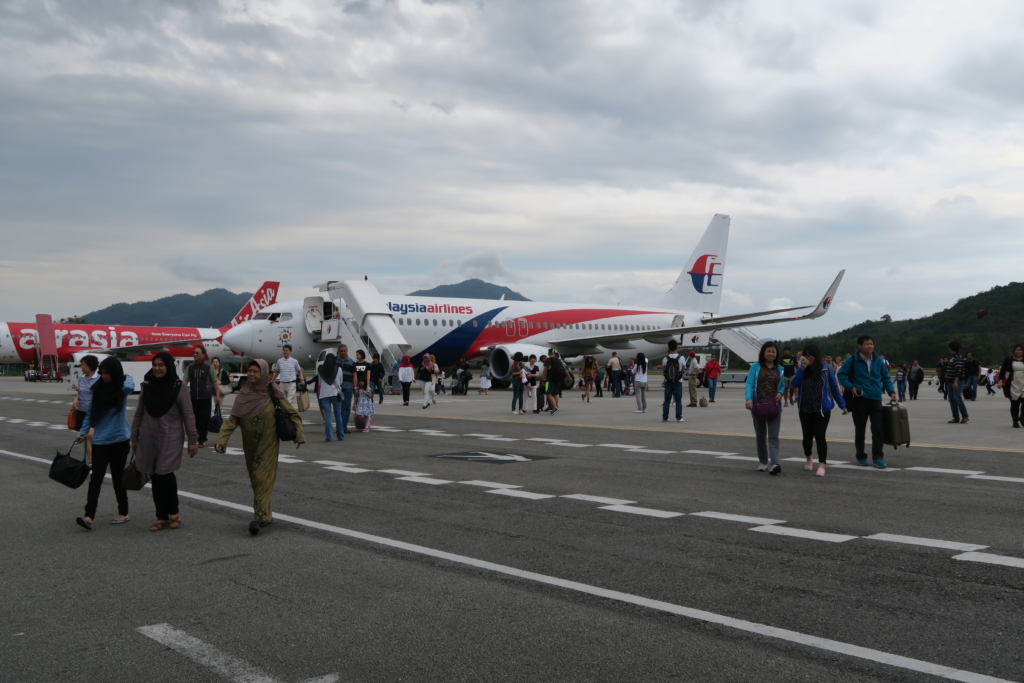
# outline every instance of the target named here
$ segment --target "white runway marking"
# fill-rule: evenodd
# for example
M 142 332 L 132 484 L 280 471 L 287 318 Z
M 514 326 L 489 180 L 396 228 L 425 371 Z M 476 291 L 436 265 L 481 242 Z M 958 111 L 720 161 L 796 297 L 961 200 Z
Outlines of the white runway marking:
M 441 432 L 427 432 L 423 434 L 426 436 L 441 437 L 456 437 L 460 435 Z
M 55 430 L 64 430 L 68 428 L 64 425 L 52 425 L 48 428 Z M 74 430 L 70 430 L 68 431 L 72 431 Z
M 865 537 L 869 539 L 893 542 L 921 546 L 962 551 L 975 551 L 984 549 L 990 546 L 963 543 L 933 539 L 897 535 L 881 533 Z
M 486 491 L 486 493 L 496 494 L 533 500 L 547 499 L 556 497 L 553 495 L 542 494 L 509 488 L 502 488 L 498 489 L 490 490 Z
M 375 470 L 382 473 L 394 474 L 403 476 L 414 477 L 423 477 L 430 476 L 430 473 L 425 473 L 394 469 L 386 469 L 382 470 Z
M 479 559 L 334 526 L 277 512 L 276 519 L 338 535 L 514 577 L 581 593 L 638 606 L 708 623 L 720 625 L 747 633 L 768 637 L 917 672 L 966 683 L 1014 683 L 1007 680 L 833 640 L 639 596 L 528 571 Z M 179 496 L 251 514 L 254 510 L 249 506 L 178 490 Z M 990 558 L 1011 561 L 1019 559 L 979 553 L 966 553 L 953 559 L 986 562 Z M 48 465 L 51 461 L 31 456 L 0 450 L 3 454 Z M 969 556 L 983 556 L 981 560 Z
M 953 560 L 970 561 L 1019 568 L 1024 568 L 1024 558 L 1002 556 L 989 553 L 973 552 L 968 552 L 953 557 Z
M 582 444 L 566 442 L 551 442 L 546 445 L 558 446 L 573 447 L 577 448 L 594 447 L 590 444 Z
M 280 683 L 280 679 L 274 677 L 244 661 L 222 652 L 211 645 L 189 635 L 185 632 L 174 628 L 169 624 L 164 623 L 137 628 L 136 631 L 159 643 L 188 657 L 197 663 L 215 672 L 233 683 Z M 336 673 L 308 680 L 303 683 L 334 683 L 340 679 Z
M 24 399 L 20 398 L 10 398 L 10 400 L 15 401 L 21 401 Z
M 687 450 L 682 452 L 684 453 L 709 455 L 722 456 L 727 456 L 736 455 L 735 453 L 700 450 Z
M 563 495 L 559 497 L 597 503 L 609 505 L 629 505 L 634 504 L 638 501 L 633 501 L 610 498 L 595 496 L 584 494 L 573 494 L 569 495 Z
M 634 452 L 654 454 L 672 454 L 677 451 L 660 450 L 639 448 L 633 448 L 635 449 L 630 449 L 626 452 Z
M 26 422 L 26 420 L 24 419 L 9 419 L 7 420 L 9 423 L 16 424 Z
M 750 461 L 757 462 L 759 458 L 751 456 L 729 455 L 721 455 L 716 457 L 716 459 L 726 459 L 733 460 Z
M 672 518 L 685 515 L 683 513 L 673 512 L 648 508 L 636 507 L 628 505 L 610 505 L 603 506 L 597 509 L 619 512 L 662 518 Z
M 859 537 L 840 534 L 830 533 L 776 526 L 763 526 L 750 529 L 750 531 L 760 532 L 793 537 L 837 543 L 856 539 Z
M 427 434 L 440 432 L 443 430 L 427 429 L 414 429 L 408 431 L 415 432 L 423 433 Z
M 486 434 L 476 433 L 471 433 L 463 435 L 468 437 L 489 438 L 500 437 L 501 435 Z
M 598 447 L 616 448 L 623 449 L 631 449 L 642 448 L 642 446 L 630 445 L 619 444 L 607 443 L 602 444 L 597 444 Z
M 839 469 L 848 469 L 864 471 L 887 472 L 900 471 L 902 468 L 888 467 L 884 469 L 878 468 L 873 465 L 864 466 L 852 464 L 842 464 L 829 462 L 826 467 L 833 467 Z
M 0 396 L 0 400 L 10 400 L 10 397 L 6 396 L 2 396 L 1 398 Z
M 522 486 L 497 483 L 478 480 L 471 480 L 458 482 L 462 484 L 497 489 L 517 489 L 522 488 Z
M 971 475 L 965 478 L 998 481 L 1013 482 L 1020 483 L 1024 483 L 1024 478 L 1010 477 L 996 476 L 979 474 L 977 475 Z
M 709 511 L 702 512 L 690 513 L 691 516 L 697 516 L 710 518 L 751 524 L 764 525 L 782 524 L 787 523 L 783 520 L 777 520 L 724 513 Z
M 279 453 L 278 462 L 282 464 L 288 464 L 303 463 L 307 461 L 300 459 L 291 456 L 280 454 Z
M 425 477 L 418 477 L 411 476 L 407 477 L 400 477 L 396 480 L 403 481 L 408 481 L 425 484 L 434 485 L 440 485 L 453 483 L 452 481 Z
M 528 438 L 527 441 L 543 442 L 550 443 L 556 443 L 566 441 L 561 439 L 537 438 Z
M 515 438 L 503 437 L 482 437 L 481 440 L 504 442 L 518 441 L 519 439 Z
M 35 402 L 36 400 L 37 399 L 25 398 L 27 399 L 22 399 L 26 402 Z
M 312 462 L 316 463 L 314 464 L 319 464 L 331 466 L 355 466 L 351 464 L 336 461 L 324 460 L 317 460 Z
M 374 470 L 367 469 L 349 466 L 342 466 L 337 465 L 333 466 L 330 466 L 323 468 L 328 470 L 335 471 L 350 473 L 362 473 L 374 471 Z
M 985 473 L 982 471 L 971 471 L 954 469 L 923 467 L 911 467 L 906 469 L 909 471 L 916 471 L 947 474 L 966 475 L 964 476 L 973 475 L 980 475 Z
M 50 426 L 49 423 L 45 422 L 29 422 L 24 426 L 31 426 L 35 427 L 44 426 Z

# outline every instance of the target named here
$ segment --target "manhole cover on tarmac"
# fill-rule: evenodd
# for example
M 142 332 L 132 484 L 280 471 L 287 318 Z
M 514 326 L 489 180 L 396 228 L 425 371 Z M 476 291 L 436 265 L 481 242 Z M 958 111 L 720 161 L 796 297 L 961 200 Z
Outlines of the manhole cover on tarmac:
M 495 464 L 506 464 L 521 463 L 539 460 L 552 459 L 550 456 L 526 456 L 504 453 L 480 452 L 463 452 L 456 453 L 427 456 L 428 457 L 459 460 Z

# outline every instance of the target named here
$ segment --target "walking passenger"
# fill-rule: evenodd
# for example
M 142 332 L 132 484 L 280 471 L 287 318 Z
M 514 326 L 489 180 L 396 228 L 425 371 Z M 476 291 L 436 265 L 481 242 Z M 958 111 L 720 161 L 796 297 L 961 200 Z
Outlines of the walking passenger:
M 491 370 L 489 364 L 485 361 L 481 367 L 480 384 L 479 382 L 478 394 L 487 395 L 488 391 L 491 386 Z
M 584 362 L 580 372 L 584 390 L 580 399 L 586 402 L 591 402 L 591 395 L 594 384 L 597 379 L 598 366 L 595 358 L 591 355 L 585 355 Z
M 90 408 L 83 420 L 76 442 L 83 442 L 88 437 L 92 444 L 91 457 L 87 456 L 92 465 L 84 516 L 76 518 L 76 523 L 89 531 L 93 527 L 98 500 L 107 467 L 109 466 L 119 513 L 111 523 L 118 524 L 129 521 L 127 492 L 120 483 L 130 448 L 130 430 L 126 414 L 127 397 L 135 390 L 133 378 L 124 374 L 120 361 L 112 357 L 106 357 L 99 365 L 100 380 L 92 384 Z
M 436 402 L 433 397 L 434 395 L 435 367 L 432 362 L 429 354 L 424 354 L 419 367 L 417 371 L 422 390 L 423 398 L 423 409 L 428 408 L 431 404 Z
M 907 372 L 905 364 L 900 364 L 897 369 L 895 378 L 898 396 L 898 401 L 902 402 L 906 400 Z
M 662 366 L 664 394 L 663 411 L 663 421 L 667 422 L 672 401 L 675 400 L 676 408 L 675 412 L 677 421 L 683 422 L 682 411 L 682 395 L 683 361 L 677 352 L 678 342 L 673 339 L 668 342 L 669 353 L 663 360 Z
M 1012 355 L 1004 360 L 999 371 L 998 384 L 1003 390 L 1004 394 L 1010 401 L 1010 411 L 1013 428 L 1019 428 L 1021 421 L 1021 405 L 1024 398 L 1024 346 L 1018 344 L 1014 346 Z
M 275 412 L 277 405 L 297 430 L 294 442 L 297 449 L 305 440 L 302 427 L 302 420 L 295 408 L 284 399 L 284 395 L 279 386 L 270 384 L 270 370 L 266 361 L 259 359 L 250 362 L 247 368 L 247 382 L 239 392 L 229 417 L 225 420 L 218 437 L 215 448 L 217 452 L 224 453 L 230 437 L 236 428 L 241 428 L 243 450 L 254 498 L 254 515 L 249 527 L 250 534 L 255 535 L 273 521 L 271 499 L 276 481 L 280 444 L 276 427 Z
M 963 398 L 966 363 L 966 359 L 960 352 L 960 344 L 954 341 L 949 344 L 949 349 L 952 355 L 947 363 L 944 374 L 946 385 L 946 392 L 951 409 L 952 417 L 949 424 L 966 424 L 969 418 Z
M 464 361 L 461 366 L 460 369 L 462 373 L 460 376 L 460 393 L 465 396 L 468 396 L 469 384 L 472 379 L 472 375 L 468 363 Z
M 517 351 L 513 356 L 510 371 L 512 394 L 512 415 L 518 415 L 525 414 L 524 405 L 524 375 L 523 354 Z M 481 381 L 483 381 L 483 375 L 481 375 Z
M 414 368 L 411 362 L 410 356 L 404 355 L 401 359 L 398 372 L 398 379 L 402 388 L 403 405 L 408 407 L 410 398 L 410 391 L 411 385 L 414 379 Z
M 222 368 L 221 361 L 217 358 L 211 359 L 211 376 L 213 380 L 215 393 L 222 398 L 233 391 L 230 381 L 230 377 L 226 369 Z
M 816 345 L 809 344 L 802 350 L 802 358 L 790 385 L 798 390 L 796 403 L 802 430 L 804 453 L 807 459 L 804 470 L 809 471 L 813 470 L 812 454 L 812 443 L 816 444 L 819 465 L 815 474 L 820 477 L 824 476 L 827 460 L 827 442 L 826 435 L 832 410 L 837 403 L 845 416 L 848 411 L 831 365 L 822 363 L 820 351 Z
M 920 385 L 924 382 L 924 371 L 917 360 L 914 360 L 908 372 L 907 378 L 908 382 L 910 400 L 917 400 Z
M 796 359 L 792 357 L 790 347 L 785 347 L 782 351 L 782 355 L 778 362 L 783 370 L 785 389 L 784 406 L 792 405 L 795 392 L 791 385 L 792 378 L 794 377 L 796 368 Z
M 709 361 L 705 366 L 705 380 L 707 384 L 709 393 L 709 402 L 714 404 L 718 380 L 721 374 L 721 367 L 716 354 L 712 354 Z
M 384 399 L 384 391 L 383 387 L 385 374 L 385 368 L 381 362 L 379 353 L 374 353 L 372 357 L 372 361 L 370 369 L 370 382 L 371 392 L 379 395 L 379 403 L 383 405 Z
M 746 382 L 745 391 L 745 407 L 751 411 L 755 432 L 759 462 L 758 471 L 768 470 L 771 475 L 781 474 L 779 437 L 782 415 L 781 404 L 787 391 L 782 368 L 778 365 L 779 353 L 777 343 L 770 341 L 764 343 L 760 349 L 758 362 L 751 365 Z
M 967 400 L 975 401 L 977 397 L 977 390 L 982 368 L 980 362 L 975 358 L 973 353 L 968 353 L 965 365 L 965 373 L 963 389 L 964 398 Z
M 543 367 L 537 363 L 537 356 L 531 355 L 527 364 L 524 370 L 526 374 L 533 414 L 538 414 L 543 406 L 543 393 L 541 389 L 540 379 Z
M 986 385 L 987 395 L 996 395 L 995 387 L 998 381 L 998 371 L 994 368 L 990 368 L 986 376 Z
M 182 460 L 182 443 L 187 439 L 189 458 L 194 457 L 198 450 L 198 435 L 191 402 L 176 371 L 173 357 L 165 351 L 153 356 L 151 369 L 145 375 L 131 430 L 132 451 L 136 453 L 136 469 L 150 476 L 157 520 L 149 529 L 154 532 L 167 528 L 177 529 L 182 523 L 179 507 L 177 484 L 175 472 L 180 468 Z
M 290 404 L 297 409 L 297 386 L 302 373 L 298 360 L 292 357 L 292 347 L 286 344 L 282 348 L 282 357 L 275 362 L 272 367 L 273 373 L 271 379 L 279 384 L 282 391 Z
M 82 373 L 79 375 L 76 389 L 77 394 L 72 407 L 76 411 L 75 430 L 81 430 L 83 422 L 91 407 L 92 395 L 92 387 L 101 379 L 97 371 L 98 365 L 98 360 L 96 356 L 90 354 L 83 357 L 80 364 Z M 91 440 L 87 437 L 84 445 L 87 461 L 91 461 Z
M 187 376 L 188 393 L 190 398 L 199 440 L 198 444 L 200 448 L 205 447 L 208 436 L 208 426 L 213 410 L 213 403 L 219 404 L 221 398 L 219 392 L 215 388 L 210 365 L 205 347 L 199 346 L 193 350 L 193 363 L 189 366 Z
M 363 422 L 362 433 L 369 433 L 372 422 L 372 418 L 375 413 L 373 395 L 367 386 L 365 382 L 360 382 L 356 407 L 356 414 L 357 428 L 359 427 L 358 422 Z
M 884 361 L 874 353 L 874 340 L 868 335 L 862 335 L 857 339 L 858 353 L 847 358 L 836 375 L 844 390 L 851 392 L 846 402 L 854 420 L 856 457 L 859 465 L 868 466 L 865 444 L 866 429 L 869 421 L 871 426 L 872 448 L 872 461 L 877 468 L 886 468 L 883 456 L 882 400 L 883 389 L 893 402 L 897 399 L 892 382 Z
M 368 387 L 369 385 L 370 366 L 366 359 L 366 352 L 360 349 L 356 351 L 355 366 L 353 374 L 353 384 L 357 388 L 361 383 Z M 358 401 L 357 395 L 353 401 Z
M 547 389 L 546 393 L 551 415 L 555 414 L 559 408 L 559 399 L 565 371 L 565 367 L 556 351 L 552 351 L 551 355 L 547 358 L 544 369 L 542 379 L 547 385 Z
M 697 393 L 700 371 L 699 363 L 697 360 L 695 351 L 691 350 L 688 354 L 688 358 L 686 362 L 685 375 L 687 380 L 689 395 L 689 402 L 688 407 L 697 407 L 698 403 L 698 393 Z
M 329 353 L 317 371 L 317 392 L 318 402 L 323 413 L 325 421 L 325 442 L 333 442 L 335 431 L 332 427 L 332 414 L 336 426 L 337 438 L 340 442 L 344 440 L 344 425 L 341 412 L 342 375 L 337 363 L 337 356 Z
M 642 352 L 637 354 L 632 371 L 633 379 L 633 383 L 637 405 L 636 413 L 646 413 L 647 403 L 648 373 L 648 361 Z
M 347 345 L 339 345 L 336 364 L 341 375 L 340 395 L 341 397 L 342 435 L 348 433 L 348 424 L 353 401 L 356 364 L 348 355 Z

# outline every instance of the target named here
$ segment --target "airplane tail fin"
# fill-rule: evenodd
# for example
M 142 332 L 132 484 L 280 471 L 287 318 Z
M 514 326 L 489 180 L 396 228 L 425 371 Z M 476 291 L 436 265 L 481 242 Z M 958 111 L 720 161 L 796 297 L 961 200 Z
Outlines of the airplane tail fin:
M 714 313 L 719 312 L 723 285 L 723 279 L 730 225 L 730 216 L 715 214 L 672 288 L 659 300 L 658 305 L 668 308 L 697 312 Z
M 264 308 L 275 303 L 279 287 L 279 282 L 265 281 L 261 286 L 243 307 L 228 325 L 218 328 L 221 334 L 243 322 L 250 320 L 254 315 Z

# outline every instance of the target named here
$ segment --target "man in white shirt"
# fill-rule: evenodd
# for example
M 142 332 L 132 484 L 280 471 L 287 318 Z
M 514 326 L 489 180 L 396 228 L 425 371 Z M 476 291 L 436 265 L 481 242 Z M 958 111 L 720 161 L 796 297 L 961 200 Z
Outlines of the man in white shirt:
M 291 345 L 284 345 L 282 349 L 283 357 L 272 365 L 271 381 L 278 381 L 283 392 L 288 401 L 293 407 L 297 408 L 296 394 L 298 381 L 303 374 L 298 360 L 291 357 L 292 349 Z
M 695 352 L 691 350 L 688 354 L 688 359 L 686 363 L 686 376 L 688 384 L 690 402 L 687 407 L 697 407 L 697 402 L 698 398 L 697 391 L 700 371 L 700 367 Z

